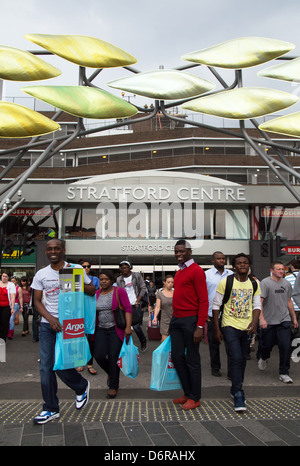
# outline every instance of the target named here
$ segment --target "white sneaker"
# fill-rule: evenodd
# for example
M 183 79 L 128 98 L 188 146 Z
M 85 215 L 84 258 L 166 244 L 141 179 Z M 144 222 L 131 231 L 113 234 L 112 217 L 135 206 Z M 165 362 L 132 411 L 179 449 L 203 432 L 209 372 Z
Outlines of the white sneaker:
M 263 371 L 264 370 L 266 369 L 267 365 L 267 360 L 263 360 L 261 357 L 258 362 L 258 368 Z
M 59 412 L 42 411 L 40 414 L 33 419 L 33 423 L 36 424 L 42 424 L 47 423 L 47 422 L 60 417 L 60 416 Z
M 289 375 L 284 374 L 280 374 L 279 376 L 279 380 L 280 380 L 285 383 L 293 383 L 293 381 Z
M 86 386 L 86 391 L 81 395 L 76 395 L 76 409 L 82 409 L 87 403 L 89 399 L 90 382 L 88 380 L 87 388 Z

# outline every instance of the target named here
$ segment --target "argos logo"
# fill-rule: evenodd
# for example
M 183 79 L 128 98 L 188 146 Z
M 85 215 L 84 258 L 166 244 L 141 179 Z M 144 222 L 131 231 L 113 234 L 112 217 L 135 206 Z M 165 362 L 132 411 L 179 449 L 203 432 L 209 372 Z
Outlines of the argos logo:
M 79 319 L 64 320 L 63 323 L 63 339 L 79 338 L 84 337 L 85 333 L 84 332 L 84 318 Z
M 175 369 L 175 367 L 171 357 L 171 352 L 169 352 L 168 367 L 167 365 L 168 369 Z

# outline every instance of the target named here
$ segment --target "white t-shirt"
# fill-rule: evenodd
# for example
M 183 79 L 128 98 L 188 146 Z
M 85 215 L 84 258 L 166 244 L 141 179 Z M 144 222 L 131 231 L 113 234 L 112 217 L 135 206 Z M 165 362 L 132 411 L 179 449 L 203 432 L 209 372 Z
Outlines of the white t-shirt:
M 59 271 L 52 268 L 50 264 L 44 268 L 39 270 L 34 277 L 31 287 L 36 290 L 43 291 L 43 302 L 46 309 L 52 316 L 58 318 L 58 312 L 59 290 Z M 91 281 L 85 272 L 84 275 L 84 283 L 88 285 Z M 40 322 L 48 322 L 43 316 Z M 75 268 L 83 268 L 79 265 L 74 265 Z M 65 267 L 67 266 L 67 262 L 65 262 Z
M 134 289 L 132 281 L 132 275 L 128 276 L 130 277 L 123 277 L 125 282 L 125 288 L 131 305 L 133 305 L 135 304 L 137 299 Z
M 7 285 L 5 286 L 7 289 L 8 298 L 10 306 L 11 306 L 11 294 L 15 294 L 16 296 L 16 287 L 14 283 L 12 282 L 7 282 Z

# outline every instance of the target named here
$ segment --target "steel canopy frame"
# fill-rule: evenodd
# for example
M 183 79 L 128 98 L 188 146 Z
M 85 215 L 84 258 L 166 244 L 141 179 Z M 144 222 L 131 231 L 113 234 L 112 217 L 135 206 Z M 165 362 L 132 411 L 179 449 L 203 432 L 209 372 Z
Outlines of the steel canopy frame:
M 181 118 L 168 113 L 167 109 L 178 106 L 194 98 L 187 99 L 165 104 L 165 101 L 154 100 L 153 108 L 144 108 L 131 104 L 140 112 L 146 115 L 136 119 L 130 118 L 88 130 L 84 127 L 82 118 L 78 117 L 76 127 L 71 135 L 60 136 L 58 132 L 54 133 L 54 138 L 50 140 L 41 140 L 39 136 L 34 138 L 28 143 L 12 149 L 5 150 L 0 152 L 0 157 L 15 153 L 19 153 L 0 174 L 0 181 L 4 179 L 5 175 L 13 168 L 21 157 L 33 147 L 47 145 L 41 154 L 33 164 L 20 175 L 10 182 L 0 188 L 0 196 L 3 196 L 0 205 L 3 214 L 0 220 L 0 225 L 4 222 L 9 214 L 25 200 L 22 196 L 21 188 L 35 170 L 61 150 L 77 137 L 81 137 L 131 124 L 139 123 L 154 118 L 159 111 L 168 119 L 182 122 Z M 260 131 L 261 138 L 251 137 L 246 130 L 244 120 L 239 120 L 240 132 L 235 132 L 230 130 L 185 119 L 185 124 L 211 130 L 239 138 L 248 143 L 290 192 L 296 200 L 300 203 L 300 196 L 281 174 L 277 167 L 293 176 L 300 181 L 300 173 L 294 169 L 280 150 L 291 151 L 290 147 L 272 140 L 266 133 L 260 130 L 255 119 L 249 119 L 254 127 Z M 235 79 L 229 86 L 212 66 L 207 67 L 222 86 L 226 90 L 242 87 L 242 70 L 235 70 Z M 92 81 L 101 73 L 102 69 L 96 69 L 88 79 L 85 67 L 79 66 L 79 85 L 98 88 Z M 264 153 L 257 144 L 272 147 L 276 151 L 280 161 Z M 174 69 L 179 71 L 194 67 L 203 66 L 198 64 L 189 64 Z M 31 51 L 30 53 L 38 55 L 53 55 L 49 51 Z M 135 75 L 141 72 L 130 66 L 122 67 Z M 17 192 L 19 199 L 13 206 L 10 201 Z M 56 120 L 63 111 L 59 110 L 51 119 Z M 300 154 L 300 148 L 292 148 L 293 153 Z M 221 92 L 222 90 L 204 94 L 205 96 Z M 293 57 L 288 58 L 280 57 L 281 60 L 285 59 L 289 60 Z

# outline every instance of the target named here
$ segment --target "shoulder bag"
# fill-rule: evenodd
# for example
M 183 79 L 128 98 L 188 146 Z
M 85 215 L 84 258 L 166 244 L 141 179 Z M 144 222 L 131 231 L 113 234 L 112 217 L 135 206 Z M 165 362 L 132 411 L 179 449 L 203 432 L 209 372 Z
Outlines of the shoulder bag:
M 116 287 L 116 295 L 118 303 L 118 307 L 117 308 L 113 310 L 117 327 L 124 330 L 126 328 L 126 324 L 125 311 L 122 305 L 121 305 L 118 293 L 118 287 Z M 141 319 L 136 308 L 136 306 L 132 306 L 132 321 L 131 325 L 133 326 L 139 324 L 141 320 Z
M 115 309 L 113 311 L 117 327 L 124 330 L 126 327 L 126 323 L 125 312 L 123 307 L 120 302 L 118 292 L 118 287 L 116 287 L 116 295 L 118 303 L 118 307 Z

